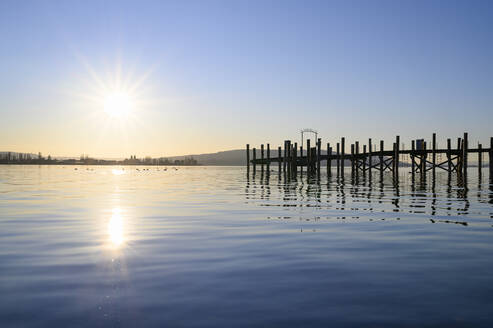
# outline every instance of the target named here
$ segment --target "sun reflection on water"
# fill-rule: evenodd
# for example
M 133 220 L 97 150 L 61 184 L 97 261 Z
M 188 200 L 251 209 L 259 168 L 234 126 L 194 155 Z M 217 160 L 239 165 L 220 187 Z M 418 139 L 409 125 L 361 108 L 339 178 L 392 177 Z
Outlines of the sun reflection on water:
M 120 209 L 114 209 L 111 217 L 108 224 L 108 230 L 109 238 L 111 245 L 115 248 L 119 248 L 123 244 L 125 240 L 124 235 L 124 224 Z
M 121 169 L 112 169 L 113 176 L 114 175 L 120 175 L 124 174 L 124 170 L 120 168 Z

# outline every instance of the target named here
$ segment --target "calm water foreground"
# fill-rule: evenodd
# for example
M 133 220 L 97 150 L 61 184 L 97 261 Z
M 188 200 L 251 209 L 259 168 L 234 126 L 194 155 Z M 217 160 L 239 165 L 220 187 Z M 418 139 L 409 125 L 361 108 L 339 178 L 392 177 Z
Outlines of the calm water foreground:
M 245 167 L 189 167 L 167 168 L 145 167 L 0 166 L 0 327 L 273 327 L 493 327 L 493 186 L 489 184 L 487 171 L 480 180 L 475 169 L 471 168 L 466 187 L 454 174 L 449 182 L 447 173 L 437 173 L 436 179 L 412 183 L 409 172 L 402 172 L 398 187 L 387 174 L 382 183 L 376 173 L 371 183 L 366 179 L 352 180 L 349 174 L 343 179 L 328 179 L 323 171 L 320 180 L 306 178 L 286 181 L 274 173 L 247 177 Z

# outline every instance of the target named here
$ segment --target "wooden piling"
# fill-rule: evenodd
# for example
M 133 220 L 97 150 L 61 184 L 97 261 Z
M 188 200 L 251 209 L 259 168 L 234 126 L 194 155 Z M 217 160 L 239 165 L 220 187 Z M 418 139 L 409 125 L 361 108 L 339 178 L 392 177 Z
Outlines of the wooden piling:
M 482 170 L 482 144 L 479 143 L 478 146 L 478 176 L 479 180 L 481 180 Z
M 267 143 L 267 170 L 270 171 L 270 145 L 271 144 Z
M 467 176 L 468 158 L 468 133 L 466 132 L 464 133 L 463 142 L 463 172 L 465 178 Z
M 336 166 L 337 176 L 339 176 L 340 172 L 340 143 L 336 143 Z
M 394 157 L 395 163 L 395 174 L 398 178 L 399 168 L 399 159 L 400 141 L 400 136 L 398 135 L 396 136 L 395 149 L 395 153 Z
M 371 178 L 372 164 L 372 140 L 373 139 L 369 138 L 368 145 L 368 152 L 369 150 L 368 157 L 368 164 L 369 162 L 368 173 Z
M 351 144 L 351 174 L 354 174 L 354 166 L 355 168 L 354 161 L 355 145 L 353 144 Z
M 392 169 L 394 176 L 397 170 L 396 169 L 396 143 L 394 142 L 392 146 L 392 152 L 393 150 L 392 157 Z
M 450 173 L 452 170 L 451 153 L 451 140 L 449 137 L 447 140 L 447 164 L 448 172 Z
M 432 136 L 432 171 L 433 175 L 435 175 L 436 161 L 436 133 L 433 133 Z
M 489 158 L 489 177 L 493 182 L 493 137 L 491 137 L 490 140 Z
M 345 137 L 342 137 L 341 140 L 341 161 L 340 165 L 341 175 L 344 176 L 344 164 L 345 146 Z
M 457 163 L 456 170 L 457 174 L 462 174 L 462 167 L 463 163 L 462 158 L 463 160 L 462 151 L 462 140 L 459 136 L 459 138 L 457 138 Z
M 383 173 L 384 169 L 384 162 L 383 164 L 384 158 L 383 154 L 384 150 L 384 141 L 382 140 L 380 140 L 380 153 L 379 157 L 380 167 L 380 172 Z
M 330 143 L 327 143 L 327 174 L 329 177 L 333 174 L 331 173 L 332 167 L 331 168 L 332 163 L 331 157 L 332 155 L 332 148 L 330 148 Z
M 261 144 L 261 171 L 265 170 L 264 169 L 264 144 Z
M 307 139 L 307 173 L 310 173 L 311 167 L 311 154 L 310 139 Z
M 291 141 L 289 140 L 287 140 L 286 149 L 287 147 L 287 171 L 288 175 L 291 175 L 292 173 L 292 168 L 291 151 Z
M 415 178 L 415 144 L 415 140 L 412 140 L 411 145 L 411 152 L 410 156 L 411 160 L 412 178 L 413 182 Z
M 253 148 L 253 154 L 252 152 L 253 162 L 253 171 L 255 174 L 256 170 L 256 148 Z
M 366 174 L 366 160 L 367 156 L 366 145 L 363 145 L 363 153 L 364 155 L 362 160 L 362 164 L 363 174 Z
M 297 163 L 298 151 L 298 146 L 297 142 L 294 143 L 293 156 L 293 166 L 294 174 L 297 174 L 298 167 Z
M 283 173 L 286 173 L 287 159 L 287 140 L 285 140 L 284 143 L 284 149 L 283 166 Z
M 246 151 L 247 167 L 247 173 L 250 169 L 250 145 L 248 144 L 246 144 Z
M 424 151 L 421 157 L 421 161 L 420 166 L 421 166 L 420 171 L 422 172 L 420 172 L 423 178 L 426 176 L 426 156 L 427 144 L 425 140 L 423 143 L 423 149 Z
M 317 143 L 317 174 L 320 175 L 320 171 L 321 153 L 321 138 L 318 138 Z

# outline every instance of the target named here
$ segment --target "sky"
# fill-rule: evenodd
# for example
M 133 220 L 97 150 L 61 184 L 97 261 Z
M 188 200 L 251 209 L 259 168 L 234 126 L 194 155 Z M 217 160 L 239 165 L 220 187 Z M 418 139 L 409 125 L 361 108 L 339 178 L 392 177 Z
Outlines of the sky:
M 487 145 L 493 133 L 493 1 L 169 1 L 4 1 L 0 3 L 0 151 L 40 152 L 54 156 L 78 156 L 83 153 L 93 157 L 166 156 L 214 152 L 269 143 L 276 148 L 286 139 L 299 141 L 301 128 L 315 128 L 324 142 L 335 143 L 344 135 L 348 144 L 356 140 L 366 142 L 368 138 L 392 142 L 397 134 L 408 149 L 411 139 L 422 138 L 430 139 L 433 132 L 438 134 L 439 146 L 445 146 L 445 137 L 456 138 L 468 130 L 470 143 Z

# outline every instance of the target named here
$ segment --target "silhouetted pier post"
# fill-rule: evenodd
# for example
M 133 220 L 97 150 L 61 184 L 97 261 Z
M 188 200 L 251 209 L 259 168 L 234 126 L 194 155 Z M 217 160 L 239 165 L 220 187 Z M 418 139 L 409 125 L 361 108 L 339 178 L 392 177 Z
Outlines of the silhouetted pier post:
M 359 176 L 359 141 L 356 141 L 355 144 L 355 151 L 354 164 L 356 176 Z
M 411 152 L 410 156 L 411 160 L 412 180 L 414 183 L 415 177 L 415 144 L 415 140 L 412 140 L 411 145 Z
M 351 154 L 350 152 L 351 158 L 351 175 L 354 175 L 354 161 L 355 145 L 353 144 L 351 144 Z
M 271 163 L 270 158 L 270 145 L 271 144 L 267 143 L 267 171 L 270 172 L 270 161 Z
M 462 174 L 462 167 L 463 163 L 462 158 L 463 160 L 462 153 L 462 140 L 459 136 L 459 138 L 457 138 L 457 164 L 456 168 L 457 174 Z
M 395 178 L 396 170 L 396 159 L 395 161 L 396 153 L 396 143 L 394 142 L 392 146 L 392 173 L 394 176 Z
M 432 136 L 432 171 L 434 177 L 436 172 L 435 167 L 436 169 L 436 133 L 433 133 Z
M 368 145 L 368 152 L 369 150 L 368 158 L 368 164 L 369 162 L 368 173 L 371 178 L 372 170 L 372 140 L 373 139 L 369 138 Z
M 341 176 L 344 176 L 344 164 L 345 146 L 345 137 L 342 137 L 341 140 L 341 162 L 340 164 Z
M 317 175 L 320 176 L 320 172 L 321 154 L 321 138 L 318 138 L 317 143 L 317 169 Z
M 287 140 L 285 140 L 284 143 L 284 149 L 283 166 L 283 173 L 286 173 L 287 157 Z
M 464 178 L 468 177 L 467 176 L 468 158 L 468 133 L 464 133 L 463 142 L 463 170 Z
M 252 152 L 253 162 L 253 171 L 255 175 L 256 169 L 256 148 L 253 148 L 253 154 Z
M 451 140 L 449 137 L 447 140 L 447 154 L 446 152 L 447 158 L 448 172 L 450 173 L 452 171 L 451 152 Z
M 340 174 L 340 143 L 336 143 L 336 164 L 337 176 L 341 175 Z
M 250 145 L 248 144 L 246 144 L 246 150 L 247 166 L 247 173 L 249 173 L 250 167 Z
M 309 175 L 311 168 L 311 156 L 312 158 L 310 143 L 310 139 L 307 139 L 307 172 Z
M 282 150 L 281 146 L 278 146 L 278 171 L 280 175 L 281 171 L 281 162 L 282 154 Z
M 296 141 L 294 144 L 294 148 L 293 155 L 294 153 L 294 158 L 293 163 L 294 161 L 294 173 L 296 174 L 298 170 L 298 145 Z
M 478 176 L 479 180 L 481 180 L 482 168 L 482 144 L 478 143 Z
M 286 141 L 287 155 L 287 172 L 290 177 L 292 174 L 292 167 L 291 150 L 291 141 L 289 140 Z
M 383 154 L 384 152 L 384 141 L 382 140 L 380 140 L 380 153 L 379 158 L 380 170 L 381 176 L 384 170 L 384 162 L 383 164 L 384 158 Z
M 363 154 L 364 154 L 362 162 L 363 171 L 363 175 L 366 175 L 366 164 L 367 152 L 366 145 L 363 145 Z
M 426 176 L 426 154 L 427 146 L 426 141 L 423 141 L 423 146 L 421 159 L 420 166 L 420 171 L 422 179 L 424 179 Z
M 395 147 L 394 159 L 395 165 L 395 173 L 396 177 L 398 177 L 399 171 L 399 158 L 400 140 L 400 136 L 398 135 L 396 136 Z
M 491 137 L 490 140 L 489 158 L 489 174 L 490 180 L 493 180 L 493 137 Z
M 261 170 L 263 173 L 264 169 L 264 144 L 261 144 Z
M 330 143 L 327 143 L 327 175 L 330 177 L 332 174 L 331 169 L 332 171 L 332 166 L 331 168 L 332 162 L 332 158 L 331 160 L 332 154 L 332 148 L 330 148 Z

